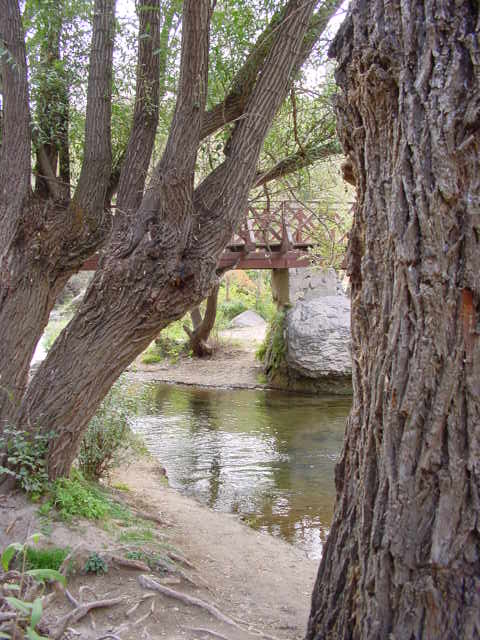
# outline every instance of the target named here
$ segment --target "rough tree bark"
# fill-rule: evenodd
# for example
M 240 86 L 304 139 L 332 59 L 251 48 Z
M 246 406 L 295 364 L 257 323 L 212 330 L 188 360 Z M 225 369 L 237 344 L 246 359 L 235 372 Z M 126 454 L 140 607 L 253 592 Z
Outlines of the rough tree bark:
M 341 88 L 338 105 L 339 131 L 354 173 L 358 194 L 348 258 L 352 286 L 353 400 L 342 457 L 336 469 L 337 505 L 313 594 L 307 639 L 430 640 L 480 637 L 480 314 L 480 89 L 479 2 L 437 0 L 392 2 L 353 0 L 350 12 L 330 51 L 338 61 L 337 80 Z

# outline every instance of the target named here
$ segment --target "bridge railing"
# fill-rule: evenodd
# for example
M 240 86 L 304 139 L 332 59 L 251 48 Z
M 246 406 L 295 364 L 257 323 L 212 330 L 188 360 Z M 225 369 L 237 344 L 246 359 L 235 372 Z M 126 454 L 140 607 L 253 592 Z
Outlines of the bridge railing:
M 305 250 L 315 244 L 315 213 L 296 201 L 283 201 L 278 203 L 274 203 L 269 206 L 265 205 L 250 206 L 247 214 L 237 233 L 233 236 L 228 248 L 239 250 L 271 249 L 273 251 L 285 251 L 291 249 Z

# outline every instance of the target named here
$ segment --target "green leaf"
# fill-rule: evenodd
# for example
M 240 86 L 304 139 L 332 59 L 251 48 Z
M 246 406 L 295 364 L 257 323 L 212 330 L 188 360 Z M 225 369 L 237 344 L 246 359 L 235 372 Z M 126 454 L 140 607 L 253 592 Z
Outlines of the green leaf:
M 66 587 L 66 580 L 65 576 L 56 570 L 50 569 L 33 569 L 26 572 L 26 574 L 31 576 L 39 581 L 48 580 L 53 581 L 57 581 L 61 583 Z
M 2 639 L 10 640 L 11 636 L 8 634 L 1 632 L 0 633 L 0 639 L 4 640 Z
M 48 637 L 42 636 L 36 633 L 36 632 L 33 628 L 29 627 L 26 630 L 26 635 L 29 640 L 48 640 Z
M 18 610 L 27 615 L 31 615 L 30 614 L 32 607 L 32 603 L 25 602 L 14 597 L 6 597 L 5 599 L 10 606 Z
M 34 544 L 38 544 L 42 536 L 42 534 L 40 533 L 34 533 L 31 537 L 34 543 Z
M 43 606 L 41 598 L 37 598 L 33 601 L 30 624 L 33 630 L 36 626 L 40 621 L 43 613 Z
M 3 587 L 3 589 L 13 590 L 16 591 L 20 591 L 20 586 L 16 584 L 4 584 Z
M 23 545 L 19 543 L 13 543 L 8 545 L 2 554 L 1 559 L 2 568 L 7 572 L 10 564 L 10 563 L 16 552 L 19 552 L 23 551 Z

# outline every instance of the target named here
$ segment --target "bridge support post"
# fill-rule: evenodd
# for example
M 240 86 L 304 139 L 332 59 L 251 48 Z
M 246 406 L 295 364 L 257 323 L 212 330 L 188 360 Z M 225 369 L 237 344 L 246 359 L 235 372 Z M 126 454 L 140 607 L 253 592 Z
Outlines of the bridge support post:
M 273 268 L 271 280 L 272 296 L 279 310 L 287 305 L 291 304 L 289 278 L 289 268 Z

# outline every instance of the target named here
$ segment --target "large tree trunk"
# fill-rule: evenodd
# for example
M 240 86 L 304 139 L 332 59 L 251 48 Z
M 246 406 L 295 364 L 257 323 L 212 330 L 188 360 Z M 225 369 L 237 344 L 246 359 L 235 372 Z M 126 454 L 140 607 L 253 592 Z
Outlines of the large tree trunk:
M 480 322 L 480 61 L 478 1 L 406 0 L 399 2 L 355 0 L 331 50 L 338 61 L 337 79 L 342 90 L 338 106 L 340 135 L 355 174 L 358 196 L 349 249 L 349 272 L 352 283 L 352 329 L 354 398 L 342 458 L 336 469 L 337 501 L 335 515 L 313 594 L 307 639 L 430 640 L 480 638 Z

